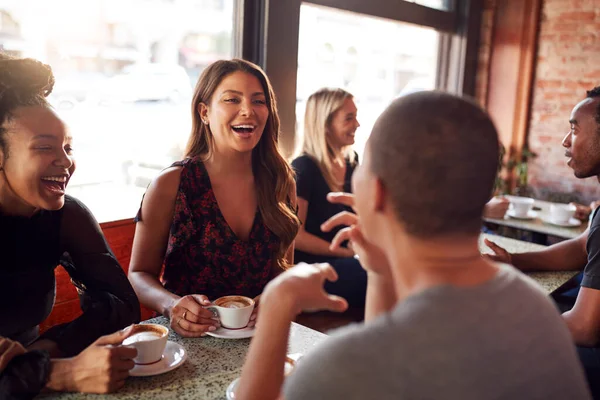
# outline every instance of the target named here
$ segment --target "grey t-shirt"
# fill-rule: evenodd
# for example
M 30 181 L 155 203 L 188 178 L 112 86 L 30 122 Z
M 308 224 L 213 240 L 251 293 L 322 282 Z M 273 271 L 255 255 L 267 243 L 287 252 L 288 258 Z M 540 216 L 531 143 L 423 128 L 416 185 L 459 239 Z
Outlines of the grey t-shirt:
M 570 334 L 557 309 L 539 287 L 532 280 L 508 266 L 502 266 L 496 276 L 484 284 L 467 288 L 439 286 L 407 298 L 392 311 L 365 325 L 357 325 L 341 329 L 306 355 L 285 382 L 284 393 L 286 400 L 303 399 L 452 399 L 461 400 L 502 399 L 589 399 L 590 395 Z

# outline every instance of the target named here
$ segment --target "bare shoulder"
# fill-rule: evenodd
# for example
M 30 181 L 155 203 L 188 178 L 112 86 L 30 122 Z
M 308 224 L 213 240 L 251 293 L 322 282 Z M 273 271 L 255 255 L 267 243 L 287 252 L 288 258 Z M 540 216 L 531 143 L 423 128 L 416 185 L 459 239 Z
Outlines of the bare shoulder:
M 164 199 L 169 198 L 175 198 L 179 187 L 181 177 L 182 167 L 177 166 L 175 167 L 171 167 L 164 170 L 152 181 L 148 188 L 145 196 L 145 200 L 148 201 L 149 199 L 158 198 Z
M 153 219 L 158 216 L 163 216 L 168 219 L 168 215 L 172 213 L 180 183 L 181 177 L 182 167 L 177 166 L 164 169 L 152 182 L 145 193 L 142 205 L 141 214 L 147 222 L 149 217 Z

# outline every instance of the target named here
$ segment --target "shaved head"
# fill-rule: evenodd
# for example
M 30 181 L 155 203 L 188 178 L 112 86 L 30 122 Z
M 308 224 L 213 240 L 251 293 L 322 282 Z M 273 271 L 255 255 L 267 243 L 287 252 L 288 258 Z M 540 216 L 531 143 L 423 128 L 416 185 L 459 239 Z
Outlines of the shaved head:
M 472 101 L 441 92 L 419 92 L 395 100 L 377 120 L 369 140 L 369 147 L 372 173 L 381 180 L 396 214 L 408 233 L 414 236 L 428 238 L 456 234 L 476 234 L 481 228 L 483 208 L 491 196 L 498 166 L 499 144 L 496 130 L 488 114 Z

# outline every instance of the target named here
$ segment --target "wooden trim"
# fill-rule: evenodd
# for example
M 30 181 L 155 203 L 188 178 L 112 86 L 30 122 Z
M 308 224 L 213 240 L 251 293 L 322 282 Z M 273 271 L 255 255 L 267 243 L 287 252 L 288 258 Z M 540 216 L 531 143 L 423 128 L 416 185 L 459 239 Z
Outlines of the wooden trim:
M 444 11 L 405 1 L 375 0 L 308 0 L 307 3 L 339 9 L 386 19 L 410 23 L 433 28 L 440 31 L 447 32 L 456 32 L 459 26 L 457 13 L 453 11 Z
M 264 67 L 265 63 L 265 50 L 264 46 L 265 40 L 265 29 L 266 23 L 265 19 L 266 15 L 267 0 L 243 0 L 243 6 L 237 8 L 243 9 L 243 15 L 238 16 L 238 22 L 243 28 L 239 30 L 241 35 L 238 39 L 242 45 L 241 48 L 242 58 Z
M 128 218 L 130 219 L 125 219 L 119 220 L 100 223 L 100 226 L 103 230 L 108 229 L 117 228 L 123 226 L 128 226 L 135 223 L 133 218 Z
M 264 66 L 277 96 L 278 109 L 280 120 L 280 147 L 286 156 L 290 156 L 294 152 L 296 124 L 296 89 L 298 61 L 300 12 L 301 0 L 274 0 L 268 2 L 266 21 L 265 41 L 267 50 Z
M 501 141 L 507 150 L 507 155 L 519 160 L 526 141 L 531 108 L 531 100 L 535 70 L 539 26 L 541 15 L 541 0 L 524 0 L 520 1 L 498 0 L 493 29 L 487 95 L 487 109 L 495 123 Z M 512 187 L 514 179 L 509 174 L 508 178 L 509 187 Z

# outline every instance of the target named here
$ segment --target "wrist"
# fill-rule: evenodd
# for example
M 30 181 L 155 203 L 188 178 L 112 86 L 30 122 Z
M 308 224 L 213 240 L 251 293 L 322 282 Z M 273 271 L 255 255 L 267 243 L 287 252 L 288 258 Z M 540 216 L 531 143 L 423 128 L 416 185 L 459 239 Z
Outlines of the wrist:
M 163 306 L 162 315 L 166 318 L 170 320 L 171 318 L 172 310 L 177 303 L 177 302 L 182 298 L 178 296 L 170 293 L 169 299 L 167 300 L 167 304 Z
M 73 374 L 74 370 L 73 361 L 72 357 L 65 359 L 51 359 L 50 364 L 51 362 L 49 377 L 45 387 L 51 390 L 65 392 L 77 391 L 75 386 Z
M 296 299 L 293 291 L 287 290 L 280 284 L 273 287 L 268 287 L 261 296 L 260 307 L 261 320 L 266 320 L 270 321 L 279 320 L 287 320 L 292 321 L 302 310 L 297 307 L 296 303 Z

